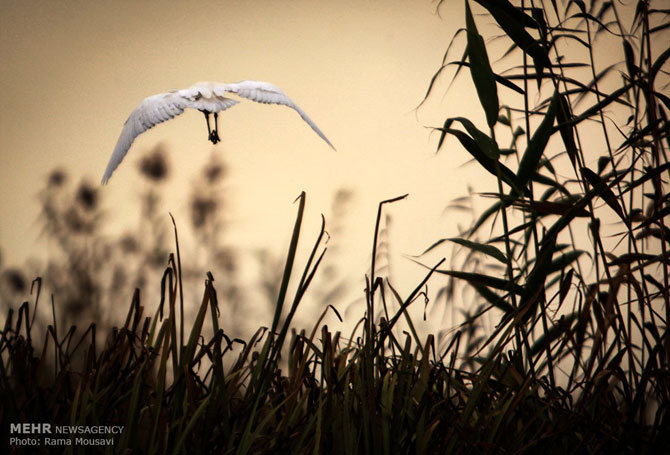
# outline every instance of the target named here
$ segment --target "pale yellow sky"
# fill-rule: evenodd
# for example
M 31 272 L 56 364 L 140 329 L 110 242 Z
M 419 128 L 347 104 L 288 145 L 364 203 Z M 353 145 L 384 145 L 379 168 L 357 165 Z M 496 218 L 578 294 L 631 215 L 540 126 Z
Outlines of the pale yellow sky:
M 134 228 L 138 217 L 138 176 L 135 163 L 144 152 L 163 142 L 167 146 L 173 167 L 171 180 L 164 187 L 163 217 L 173 212 L 182 234 L 183 255 L 189 256 L 187 198 L 196 172 L 214 154 L 227 164 L 227 218 L 232 223 L 225 240 L 243 254 L 265 248 L 279 256 L 285 254 L 296 211 L 293 202 L 303 189 L 307 194 L 302 260 L 321 222 L 320 213 L 329 214 L 334 193 L 342 187 L 354 192 L 349 211 L 342 220 L 326 220 L 344 228 L 329 244 L 344 259 L 348 276 L 358 296 L 368 266 L 378 201 L 409 193 L 410 197 L 387 208 L 394 217 L 390 240 L 395 287 L 405 296 L 426 272 L 404 256 L 418 254 L 438 239 L 457 235 L 457 225 L 471 222 L 464 212 L 443 212 L 452 199 L 465 195 L 469 184 L 478 192 L 497 192 L 495 179 L 475 166 L 460 166 L 470 158 L 453 140 L 436 156 L 437 135 L 425 127 L 441 125 L 446 117 L 465 116 L 484 128 L 484 117 L 467 70 L 447 93 L 451 72 L 444 76 L 425 106 L 416 111 L 456 29 L 463 26 L 463 2 L 445 2 L 438 17 L 430 0 L 264 1 L 185 2 L 181 1 L 22 1 L 0 1 L 0 154 L 0 244 L 3 266 L 20 265 L 32 255 L 44 256 L 44 244 L 37 241 L 39 232 L 37 194 L 50 170 L 62 166 L 75 182 L 84 177 L 98 184 L 127 116 L 144 97 L 204 81 L 233 82 L 245 79 L 267 80 L 282 88 L 318 125 L 338 149 L 334 153 L 291 109 L 246 101 L 220 115 L 221 144 L 209 144 L 202 114 L 190 111 L 139 136 L 107 186 L 100 188 L 110 234 Z M 600 131 L 585 135 L 584 150 L 590 166 L 604 153 Z M 488 41 L 489 56 L 495 61 L 507 49 L 508 43 Z M 598 71 L 621 56 L 615 52 L 597 56 Z M 493 21 L 476 16 L 481 30 Z M 515 64 L 509 60 L 495 67 L 498 72 Z M 558 170 L 565 179 L 572 178 L 572 169 Z M 498 88 L 504 102 L 510 90 Z M 540 99 L 535 92 L 530 94 L 532 104 Z M 478 202 L 479 208 L 489 205 L 490 199 Z M 573 52 L 576 45 L 567 44 L 565 52 Z
M 165 193 L 185 192 L 196 170 L 215 153 L 229 165 L 232 230 L 228 238 L 243 247 L 285 249 L 295 212 L 294 199 L 304 189 L 308 196 L 307 220 L 316 230 L 321 214 L 330 211 L 332 193 L 343 186 L 355 192 L 348 219 L 349 231 L 340 248 L 363 270 L 369 253 L 377 201 L 410 192 L 410 198 L 393 207 L 397 253 L 416 254 L 437 238 L 455 233 L 454 221 L 441 215 L 451 198 L 466 193 L 467 174 L 458 168 L 467 158 L 462 151 L 434 154 L 437 138 L 425 126 L 440 125 L 447 115 L 482 116 L 471 91 L 459 89 L 435 97 L 417 113 L 413 110 L 419 103 L 453 33 L 462 21 L 461 5 L 454 12 L 442 7 L 442 19 L 436 15 L 434 2 L 397 0 L 391 1 L 197 2 L 2 2 L 0 18 L 0 54 L 3 67 L 1 79 L 0 144 L 3 165 L 0 169 L 0 242 L 6 263 L 20 263 L 35 252 L 37 206 L 35 194 L 50 170 L 60 165 L 77 180 L 84 175 L 97 184 L 128 114 L 145 96 L 186 87 L 199 80 L 230 82 L 245 79 L 267 80 L 279 86 L 316 122 L 338 149 L 334 153 L 289 109 L 246 102 L 222 114 L 220 121 L 223 142 L 214 147 L 207 141 L 204 120 L 199 112 L 188 112 L 141 135 L 102 193 L 112 231 L 137 220 L 135 159 L 161 141 L 168 146 L 174 169 Z M 188 223 L 183 198 L 171 197 L 164 211 L 174 213 L 182 226 Z

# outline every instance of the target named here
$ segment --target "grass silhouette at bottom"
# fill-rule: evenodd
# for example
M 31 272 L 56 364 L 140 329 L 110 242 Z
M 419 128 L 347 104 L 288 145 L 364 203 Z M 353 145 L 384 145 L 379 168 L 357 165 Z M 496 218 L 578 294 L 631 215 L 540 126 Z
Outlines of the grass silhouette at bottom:
M 299 198 L 299 208 L 271 329 L 261 327 L 250 340 L 230 339 L 225 333 L 225 321 L 219 321 L 218 298 L 212 275 L 208 274 L 200 307 L 191 328 L 184 328 L 178 241 L 162 279 L 162 298 L 153 316 L 146 315 L 137 290 L 123 326 L 112 330 L 102 350 L 96 350 L 96 323 L 83 331 L 49 325 L 43 345 L 37 346 L 33 329 L 41 279 L 34 280 L 35 308 L 26 303 L 8 314 L 0 340 L 2 441 L 7 453 L 51 453 L 43 435 L 37 435 L 38 446 L 9 445 L 13 424 L 47 422 L 54 426 L 123 426 L 121 434 L 97 436 L 109 439 L 108 453 L 235 453 L 239 454 L 306 453 L 367 454 L 376 453 L 529 452 L 564 453 L 568 451 L 656 453 L 668 447 L 668 415 L 659 411 L 660 419 L 644 420 L 643 403 L 665 390 L 662 380 L 669 373 L 662 349 L 654 350 L 636 385 L 628 384 L 621 370 L 622 352 L 581 373 L 579 386 L 570 392 L 552 384 L 537 367 L 545 349 L 518 350 L 513 347 L 514 331 L 530 337 L 531 325 L 523 317 L 502 327 L 504 334 L 491 335 L 489 352 L 474 353 L 458 329 L 444 350 L 439 348 L 432 334 L 420 340 L 407 310 L 441 262 L 433 268 L 406 299 L 401 298 L 389 283 L 371 274 L 366 290 L 367 310 L 349 338 L 321 324 L 331 306 L 326 307 L 310 333 L 289 331 L 291 320 L 324 255 L 325 221 L 291 301 L 287 292 L 295 258 L 305 202 L 304 192 Z M 545 338 L 551 349 L 570 351 L 568 342 L 579 328 L 559 321 Z M 82 445 L 79 434 L 60 435 L 66 453 L 87 453 L 101 448 Z M 411 331 L 400 336 L 394 324 L 404 317 Z M 398 302 L 398 310 L 390 315 L 386 302 L 389 295 Z M 374 322 L 375 304 L 383 304 L 385 316 Z M 384 203 L 380 204 L 376 233 Z M 202 327 L 211 322 L 209 334 Z

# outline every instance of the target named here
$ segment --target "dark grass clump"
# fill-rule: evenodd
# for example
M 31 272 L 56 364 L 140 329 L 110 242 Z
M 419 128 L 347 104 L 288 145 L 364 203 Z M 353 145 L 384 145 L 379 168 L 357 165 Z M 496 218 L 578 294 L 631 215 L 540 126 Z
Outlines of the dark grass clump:
M 435 265 L 412 293 L 402 299 L 388 282 L 375 275 L 374 258 L 365 291 L 366 311 L 348 338 L 321 323 L 331 306 L 326 307 L 311 331 L 289 331 L 290 323 L 325 254 L 323 225 L 291 299 L 287 293 L 297 249 L 305 198 L 303 193 L 270 328 L 262 327 L 249 340 L 229 339 L 226 324 L 219 316 L 220 303 L 212 275 L 208 273 L 203 297 L 192 327 L 184 328 L 179 249 L 170 257 L 161 282 L 163 293 L 153 316 L 147 316 L 137 291 L 122 327 L 113 329 L 102 350 L 95 350 L 96 324 L 82 330 L 49 325 L 45 344 L 36 347 L 33 325 L 41 284 L 39 279 L 33 283 L 34 307 L 25 302 L 16 312 L 9 311 L 0 339 L 0 413 L 3 422 L 49 422 L 55 425 L 122 425 L 122 435 L 105 435 L 115 441 L 108 453 L 217 453 L 258 454 L 310 453 L 517 453 L 540 452 L 656 453 L 667 445 L 667 414 L 661 410 L 650 421 L 636 411 L 635 404 L 665 390 L 663 379 L 669 374 L 662 349 L 655 350 L 640 384 L 629 389 L 617 353 L 582 376 L 579 391 L 571 393 L 525 366 L 538 364 L 544 353 L 543 344 L 533 346 L 528 357 L 491 336 L 491 350 L 476 356 L 474 369 L 464 359 L 463 332 L 457 332 L 445 348 L 439 348 L 432 334 L 420 340 L 407 311 L 443 261 Z M 563 330 L 569 326 L 560 319 L 544 344 L 559 350 L 579 334 Z M 527 330 L 520 315 L 516 323 L 501 326 L 507 334 Z M 8 453 L 49 453 L 46 447 L 28 449 L 13 446 Z M 402 335 L 396 326 L 402 318 L 410 329 Z M 383 202 L 379 211 L 373 250 L 376 248 Z M 8 424 L 2 425 L 3 443 L 9 441 Z M 75 445 L 65 453 L 89 453 Z M 399 309 L 391 312 L 389 298 Z M 211 332 L 203 329 L 209 319 Z M 380 310 L 384 316 L 372 319 Z

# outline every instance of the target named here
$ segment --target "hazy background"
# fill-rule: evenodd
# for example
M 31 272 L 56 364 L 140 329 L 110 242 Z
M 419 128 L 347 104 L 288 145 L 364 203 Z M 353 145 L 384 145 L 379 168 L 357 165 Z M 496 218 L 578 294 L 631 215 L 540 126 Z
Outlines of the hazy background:
M 242 289 L 246 315 L 267 311 L 250 325 L 267 324 L 275 292 L 258 299 L 267 278 L 279 280 L 296 213 L 295 198 L 304 190 L 308 197 L 297 269 L 301 271 L 324 215 L 331 235 L 320 283 L 347 283 L 346 293 L 333 301 L 343 313 L 353 308 L 347 323 L 356 322 L 365 309 L 352 303 L 363 296 L 364 276 L 369 270 L 374 225 L 379 201 L 409 193 L 409 198 L 385 208 L 392 220 L 382 240 L 389 250 L 390 265 L 383 272 L 404 298 L 427 272 L 408 257 L 419 254 L 439 239 L 455 236 L 491 199 L 474 198 L 474 211 L 444 210 L 454 199 L 475 193 L 497 192 L 496 180 L 477 166 L 462 166 L 471 158 L 453 139 L 435 154 L 439 136 L 428 127 L 441 126 L 446 117 L 465 116 L 484 128 L 485 119 L 467 70 L 447 91 L 454 70 L 444 71 L 427 102 L 418 108 L 456 30 L 464 24 L 463 2 L 445 2 L 437 15 L 436 2 L 413 0 L 368 1 L 148 2 L 0 2 L 0 57 L 3 64 L 0 119 L 0 253 L 1 267 L 20 267 L 28 258 L 52 256 L 58 249 L 40 236 L 38 192 L 52 169 L 61 167 L 75 183 L 84 178 L 97 188 L 105 213 L 102 223 L 110 238 L 127 231 L 148 232 L 138 224 L 141 195 L 148 187 L 137 171 L 138 158 L 163 143 L 173 167 L 168 182 L 157 187 L 163 201 L 156 212 L 167 225 L 172 212 L 179 227 L 183 261 L 201 268 L 189 302 L 198 302 L 205 269 L 223 277 L 190 236 L 189 198 L 202 166 L 214 159 L 225 163 L 225 245 L 233 247 L 240 271 L 234 282 Z M 98 184 L 126 118 L 144 97 L 204 81 L 233 82 L 246 79 L 266 80 L 279 86 L 317 123 L 338 150 L 334 152 L 290 109 L 245 101 L 219 116 L 220 144 L 208 143 L 204 119 L 198 111 L 189 111 L 140 135 L 106 187 Z M 498 73 L 519 63 L 519 54 L 500 61 L 510 42 L 493 38 L 500 33 L 476 5 L 473 10 L 495 69 Z M 587 165 L 594 169 L 604 152 L 598 124 L 592 124 L 594 135 L 580 126 Z M 431 330 L 454 326 L 456 314 L 472 300 L 456 297 L 450 305 L 438 305 Z M 621 40 L 600 34 L 598 48 L 617 51 L 596 54 L 597 72 L 621 58 Z M 606 210 L 601 219 L 610 244 L 615 245 L 618 219 Z M 315 308 L 301 306 L 303 321 L 311 326 L 312 311 L 323 307 L 323 295 L 313 291 Z M 561 49 L 576 60 L 588 61 L 588 55 L 578 44 L 566 43 Z M 432 266 L 442 256 L 451 257 L 451 246 L 445 245 L 421 261 Z M 336 193 L 343 190 L 351 195 L 344 212 L 332 209 Z M 520 98 L 499 84 L 501 103 L 519 106 Z M 566 158 L 555 167 L 563 182 L 575 177 Z M 621 81 L 615 74 L 600 82 L 601 91 L 614 90 Z M 459 60 L 465 42 L 462 33 L 448 60 Z M 111 297 L 115 302 L 131 294 L 133 286 L 127 283 Z M 446 283 L 442 277 L 430 281 L 431 298 Z M 624 124 L 627 112 L 607 112 L 613 123 Z M 528 94 L 532 106 L 543 98 L 530 84 Z M 158 278 L 141 288 L 159 292 Z M 258 270 L 260 251 L 271 269 Z M 499 144 L 509 143 L 508 133 L 498 131 Z M 575 234 L 585 242 L 586 223 Z M 590 81 L 589 69 L 574 69 L 586 79 Z M 627 9 L 625 22 L 632 20 L 632 10 Z M 619 132 L 611 131 L 615 142 L 621 140 Z M 562 152 L 550 144 L 550 154 Z M 43 274 L 33 264 L 31 274 Z M 243 312 L 233 304 L 231 314 Z M 449 322 L 440 317 L 451 312 Z
M 364 271 L 368 261 L 378 201 L 409 192 L 411 197 L 389 209 L 394 216 L 392 249 L 401 254 L 418 254 L 437 238 L 456 233 L 455 221 L 442 213 L 449 199 L 465 194 L 469 176 L 459 166 L 468 159 L 459 148 L 434 155 L 438 137 L 425 126 L 439 126 L 447 115 L 483 117 L 468 80 L 444 97 L 441 93 L 416 112 L 453 32 L 463 21 L 462 5 L 443 7 L 439 18 L 431 1 L 402 1 L 246 2 L 2 2 L 0 14 L 0 56 L 3 63 L 0 120 L 0 147 L 3 165 L 0 169 L 0 243 L 5 264 L 20 263 L 31 255 L 43 255 L 45 246 L 38 242 L 36 192 L 51 169 L 60 165 L 75 181 L 84 176 L 97 185 L 128 114 L 148 95 L 189 86 L 199 80 L 230 82 L 246 79 L 268 80 L 279 86 L 318 124 L 338 150 L 334 153 L 290 109 L 244 102 L 220 117 L 221 143 L 214 147 L 207 141 L 205 123 L 200 112 L 189 112 L 140 136 L 107 186 L 100 188 L 110 232 L 120 231 L 138 218 L 136 158 L 160 142 L 167 146 L 173 166 L 170 183 L 164 187 L 166 203 L 161 210 L 174 213 L 179 225 L 186 225 L 184 199 L 179 197 L 192 182 L 195 171 L 215 154 L 228 165 L 229 240 L 242 248 L 286 249 L 295 213 L 294 199 L 303 190 L 308 192 L 306 222 L 316 230 L 321 214 L 329 212 L 334 192 L 341 187 L 353 192 L 341 238 L 333 239 L 353 272 Z M 423 270 L 402 259 L 403 273 L 422 275 Z

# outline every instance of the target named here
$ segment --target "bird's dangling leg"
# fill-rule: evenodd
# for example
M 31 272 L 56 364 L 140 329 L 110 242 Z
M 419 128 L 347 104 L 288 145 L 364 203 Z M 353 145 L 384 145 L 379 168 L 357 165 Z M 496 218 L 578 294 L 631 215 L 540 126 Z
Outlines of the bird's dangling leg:
M 202 112 L 205 117 L 205 120 L 207 120 L 207 139 L 211 141 L 213 142 L 211 143 L 217 144 L 216 143 L 212 137 L 212 129 L 210 125 L 209 124 L 209 111 L 206 111 L 201 109 L 200 112 Z
M 215 125 L 214 129 L 211 134 L 211 138 L 210 138 L 215 145 L 218 142 L 220 142 L 220 138 L 218 134 L 218 113 L 216 112 L 212 115 L 214 115 L 214 119 Z

